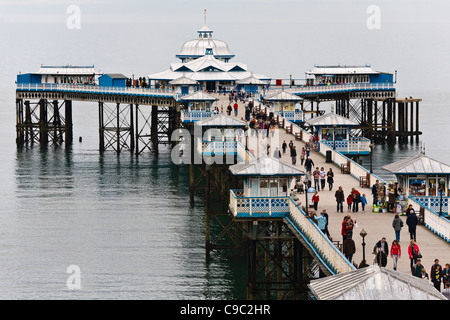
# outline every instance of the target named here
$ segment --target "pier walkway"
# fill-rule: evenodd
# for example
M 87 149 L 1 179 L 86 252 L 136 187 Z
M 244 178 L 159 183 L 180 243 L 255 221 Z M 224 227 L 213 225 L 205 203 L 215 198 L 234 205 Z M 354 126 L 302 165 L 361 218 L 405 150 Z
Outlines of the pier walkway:
M 332 239 L 342 242 L 341 227 L 344 216 L 348 214 L 357 222 L 357 226 L 354 230 L 353 237 L 356 248 L 356 252 L 353 257 L 353 262 L 359 265 L 362 260 L 363 253 L 362 246 L 362 238 L 359 234 L 363 228 L 367 233 L 365 240 L 366 246 L 365 250 L 366 260 L 369 265 L 374 263 L 374 257 L 372 253 L 374 246 L 382 237 L 386 238 L 390 248 L 392 241 L 396 238 L 392 225 L 395 214 L 391 213 L 372 213 L 372 198 L 370 188 L 362 188 L 356 178 L 348 174 L 342 174 L 339 166 L 333 163 L 326 163 L 326 159 L 322 154 L 312 151 L 311 156 L 315 167 L 323 168 L 327 171 L 332 168 L 334 175 L 334 185 L 332 191 L 328 190 L 328 184 L 319 193 L 320 200 L 318 206 L 318 213 L 325 208 L 329 216 L 329 231 Z M 422 225 L 417 225 L 417 243 L 423 256 L 422 262 L 428 274 L 435 258 L 439 259 L 442 266 L 450 262 L 450 244 Z M 339 186 L 342 186 L 346 199 L 352 188 L 356 188 L 361 194 L 365 194 L 368 201 L 365 212 L 361 212 L 361 205 L 357 213 L 349 212 L 344 201 L 344 213 L 338 213 L 336 209 L 335 192 Z M 401 272 L 410 273 L 410 261 L 408 256 L 409 234 L 405 216 L 401 216 L 404 226 L 401 231 L 400 242 L 402 254 L 398 262 L 397 270 Z M 271 147 L 271 155 L 277 146 L 282 151 L 281 146 L 284 139 L 288 144 L 291 140 L 297 148 L 298 159 L 301 150 L 306 144 L 302 141 L 296 140 L 294 135 L 283 129 L 279 129 L 279 145 Z M 225 113 L 229 102 L 227 96 L 217 94 L 219 111 L 222 106 Z M 244 118 L 244 103 L 239 100 L 238 119 Z M 286 154 L 282 154 L 281 160 L 291 164 L 291 158 L 287 150 Z M 256 140 L 249 139 L 249 150 L 257 149 Z M 305 201 L 305 194 L 300 194 L 299 198 L 303 206 Z M 387 267 L 393 268 L 392 259 L 389 257 Z M 304 167 L 299 164 L 301 160 L 297 159 L 297 166 L 304 171 Z

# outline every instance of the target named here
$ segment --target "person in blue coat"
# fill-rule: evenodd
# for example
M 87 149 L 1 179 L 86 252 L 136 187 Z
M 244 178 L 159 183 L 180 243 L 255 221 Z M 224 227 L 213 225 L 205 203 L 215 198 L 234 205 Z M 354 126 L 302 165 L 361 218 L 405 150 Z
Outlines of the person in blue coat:
M 365 194 L 363 194 L 360 198 L 362 208 L 362 212 L 365 212 L 365 207 L 367 204 L 367 200 Z

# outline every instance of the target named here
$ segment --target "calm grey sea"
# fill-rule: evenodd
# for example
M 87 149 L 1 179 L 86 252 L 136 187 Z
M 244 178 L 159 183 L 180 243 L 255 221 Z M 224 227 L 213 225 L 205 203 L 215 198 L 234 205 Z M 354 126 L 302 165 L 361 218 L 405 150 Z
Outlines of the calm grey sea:
M 246 269 L 245 257 L 212 254 L 211 261 L 206 261 L 204 245 L 204 208 L 202 199 L 198 197 L 195 206 L 189 205 L 187 168 L 172 165 L 169 150 L 156 158 L 149 153 L 136 157 L 125 152 L 120 155 L 108 151 L 101 156 L 98 151 L 98 113 L 96 104 L 74 102 L 74 143 L 71 149 L 35 146 L 18 150 L 15 144 L 15 97 L 13 88 L 0 90 L 0 149 L 1 173 L 0 196 L 0 299 L 245 299 Z M 426 92 L 401 92 L 400 96 L 422 97 L 420 127 L 424 133 L 421 139 L 425 144 L 427 154 L 445 162 L 450 162 L 450 134 L 448 128 L 450 117 L 446 103 L 450 97 L 449 92 Z M 379 168 L 386 163 L 417 154 L 420 143 L 391 146 L 376 146 L 373 157 L 375 172 L 383 177 L 390 177 Z M 73 264 L 80 268 L 81 290 L 69 290 L 66 284 L 68 277 L 67 268 Z

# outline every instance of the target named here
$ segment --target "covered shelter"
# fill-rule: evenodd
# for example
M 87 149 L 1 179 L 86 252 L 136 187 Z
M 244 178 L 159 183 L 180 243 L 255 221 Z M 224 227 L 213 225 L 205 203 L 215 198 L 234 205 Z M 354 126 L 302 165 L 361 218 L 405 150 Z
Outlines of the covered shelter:
M 169 85 L 174 87 L 174 92 L 182 96 L 193 93 L 199 89 L 199 82 L 193 79 L 189 78 L 184 75 L 180 77 L 170 81 Z
M 283 90 L 273 93 L 269 93 L 264 96 L 263 100 L 268 103 L 274 112 L 279 114 L 287 119 L 287 120 L 295 122 L 304 122 L 304 114 L 302 108 L 303 103 L 303 99 L 296 95 L 290 93 Z
M 244 91 L 248 93 L 256 93 L 263 92 L 263 90 L 269 86 L 270 82 L 270 81 L 261 79 L 256 77 L 252 74 L 252 75 L 246 78 L 240 80 L 236 80 L 236 90 L 239 91 L 243 90 Z
M 449 186 L 450 166 L 444 163 L 426 156 L 423 152 L 417 156 L 408 158 L 383 166 L 384 169 L 396 175 L 400 189 L 401 187 L 407 196 L 439 196 L 439 190 L 443 191 L 442 196 L 449 196 Z
M 370 266 L 339 274 L 325 277 L 319 279 L 311 280 L 308 285 L 315 299 L 320 300 L 447 300 L 444 296 L 429 283 L 423 279 L 404 273 L 375 265 Z
M 203 91 L 196 91 L 186 95 L 182 95 L 179 99 L 183 106 L 182 115 L 182 122 L 195 122 L 207 118 L 211 117 L 214 113 L 213 107 L 213 103 L 219 99 Z
M 243 195 L 247 197 L 287 197 L 290 195 L 290 191 L 297 178 L 307 174 L 295 166 L 272 157 L 268 156 L 263 156 L 252 160 L 246 163 L 240 163 L 230 166 L 229 171 L 235 176 L 239 176 L 243 177 L 244 186 Z
M 357 66 L 338 65 L 326 66 L 321 66 L 315 65 L 310 71 L 306 72 L 307 85 L 334 85 L 353 84 L 357 83 L 361 84 L 386 83 L 393 83 L 394 81 L 393 74 L 384 72 L 376 71 L 369 65 Z
M 347 155 L 361 155 L 370 154 L 370 140 L 362 137 L 351 137 L 351 130 L 359 125 L 358 123 L 347 118 L 339 115 L 333 112 L 317 117 L 306 121 L 307 124 L 314 127 L 314 128 L 317 133 L 319 141 L 323 143 L 337 151 Z

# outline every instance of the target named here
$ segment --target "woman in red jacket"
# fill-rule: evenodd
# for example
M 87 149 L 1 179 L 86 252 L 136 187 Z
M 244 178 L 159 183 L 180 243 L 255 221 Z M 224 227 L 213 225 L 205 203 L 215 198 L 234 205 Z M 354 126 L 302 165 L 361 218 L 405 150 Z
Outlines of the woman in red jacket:
M 393 269 L 396 270 L 397 268 L 398 259 L 401 257 L 401 249 L 400 245 L 397 240 L 394 240 L 392 243 L 390 251 L 391 255 L 391 257 L 393 260 Z

